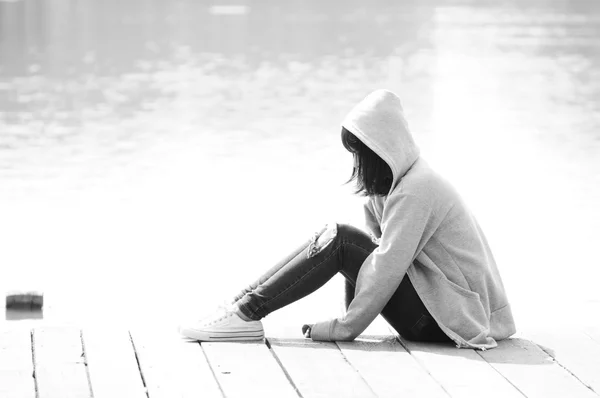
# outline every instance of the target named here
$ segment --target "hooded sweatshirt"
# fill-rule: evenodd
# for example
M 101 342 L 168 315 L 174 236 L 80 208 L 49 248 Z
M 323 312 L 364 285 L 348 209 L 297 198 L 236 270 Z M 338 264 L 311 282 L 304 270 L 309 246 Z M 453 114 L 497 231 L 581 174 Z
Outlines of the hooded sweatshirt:
M 352 133 L 386 162 L 392 170 L 393 182 L 388 195 L 381 197 L 369 197 L 365 205 L 366 225 L 379 242 L 379 246 L 365 260 L 358 274 L 354 298 L 343 317 L 315 324 L 311 331 L 311 339 L 329 341 L 352 340 L 362 333 L 383 309 L 406 274 L 426 307 L 441 329 L 460 347 L 487 349 L 496 347 L 496 341 L 510 336 L 516 332 L 511 310 L 499 272 L 487 241 L 477 221 L 455 189 L 423 160 L 409 130 L 400 100 L 394 93 L 384 90 L 379 90 L 372 93 L 351 110 L 341 125 Z

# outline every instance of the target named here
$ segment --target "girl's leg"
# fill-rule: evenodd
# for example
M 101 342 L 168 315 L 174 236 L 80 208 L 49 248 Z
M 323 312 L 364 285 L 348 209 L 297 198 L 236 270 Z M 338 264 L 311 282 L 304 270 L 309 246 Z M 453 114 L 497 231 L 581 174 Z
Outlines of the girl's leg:
M 241 291 L 232 301 L 233 304 L 237 303 L 242 297 L 248 293 L 250 293 L 266 282 L 287 264 L 291 262 L 294 258 L 307 249 L 307 248 L 315 238 L 314 236 L 312 239 L 302 244 L 295 250 L 294 250 L 276 264 L 270 269 L 261 276 L 255 281 Z M 326 227 L 315 233 L 315 236 L 319 236 L 325 232 Z
M 312 239 L 293 252 L 238 295 L 233 307 L 197 322 L 181 325 L 178 330 L 184 337 L 202 341 L 221 341 L 258 340 L 264 338 L 264 331 L 260 318 L 313 292 L 323 285 L 338 272 L 342 272 L 345 276 L 354 275 L 354 280 L 364 260 L 375 247 L 368 236 L 355 228 L 343 225 L 334 225 L 320 231 Z
M 334 276 L 337 272 L 341 272 L 347 279 L 355 282 L 360 268 L 365 259 L 377 246 L 372 241 L 369 235 L 354 227 L 342 224 L 337 224 L 324 229 L 317 233 L 314 237 L 272 268 L 236 297 L 236 303 L 241 313 L 252 320 L 259 320 L 270 313 L 306 296 L 321 287 Z
M 346 278 L 345 283 L 344 301 L 345 309 L 347 310 L 355 295 L 355 282 L 357 281 L 352 281 Z
M 434 342 L 450 342 L 451 340 L 440 328 L 426 308 L 418 295 L 411 282 L 407 274 L 405 275 L 399 287 L 382 311 L 381 315 L 402 337 L 408 340 Z

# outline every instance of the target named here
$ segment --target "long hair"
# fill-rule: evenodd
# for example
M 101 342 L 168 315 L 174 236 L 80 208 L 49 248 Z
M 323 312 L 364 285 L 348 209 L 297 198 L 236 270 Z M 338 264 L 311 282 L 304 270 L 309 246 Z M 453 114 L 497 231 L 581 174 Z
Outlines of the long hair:
M 355 193 L 365 196 L 386 196 L 390 191 L 393 180 L 393 175 L 391 169 L 387 163 L 352 133 L 342 127 L 341 135 L 342 143 L 347 150 L 353 154 L 355 161 L 353 170 L 350 178 L 347 183 L 354 181 L 356 186 Z

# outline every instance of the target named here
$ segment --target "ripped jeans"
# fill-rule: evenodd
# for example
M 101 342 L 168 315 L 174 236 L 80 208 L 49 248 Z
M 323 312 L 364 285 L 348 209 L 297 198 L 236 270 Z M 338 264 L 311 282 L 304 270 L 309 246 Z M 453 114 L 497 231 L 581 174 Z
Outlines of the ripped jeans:
M 354 291 L 359 270 L 364 261 L 377 246 L 369 235 L 354 227 L 342 223 L 321 230 L 310 240 L 291 253 L 244 290 L 234 299 L 243 314 L 254 320 L 259 320 L 270 313 L 302 298 L 317 290 L 339 272 L 346 278 L 346 292 L 345 303 L 347 309 L 354 296 Z M 444 342 L 451 341 L 439 327 L 423 304 L 407 276 L 405 276 L 394 294 L 380 314 L 403 338 L 410 340 Z

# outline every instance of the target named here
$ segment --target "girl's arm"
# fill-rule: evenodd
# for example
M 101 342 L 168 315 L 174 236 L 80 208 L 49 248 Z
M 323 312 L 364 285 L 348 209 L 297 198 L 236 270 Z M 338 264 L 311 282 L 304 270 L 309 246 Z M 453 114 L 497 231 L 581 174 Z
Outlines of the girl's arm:
M 365 220 L 365 224 L 368 231 L 372 237 L 373 241 L 378 245 L 382 234 L 379 222 L 375 216 L 375 212 L 373 208 L 373 204 L 371 200 L 368 200 L 364 205 Z

